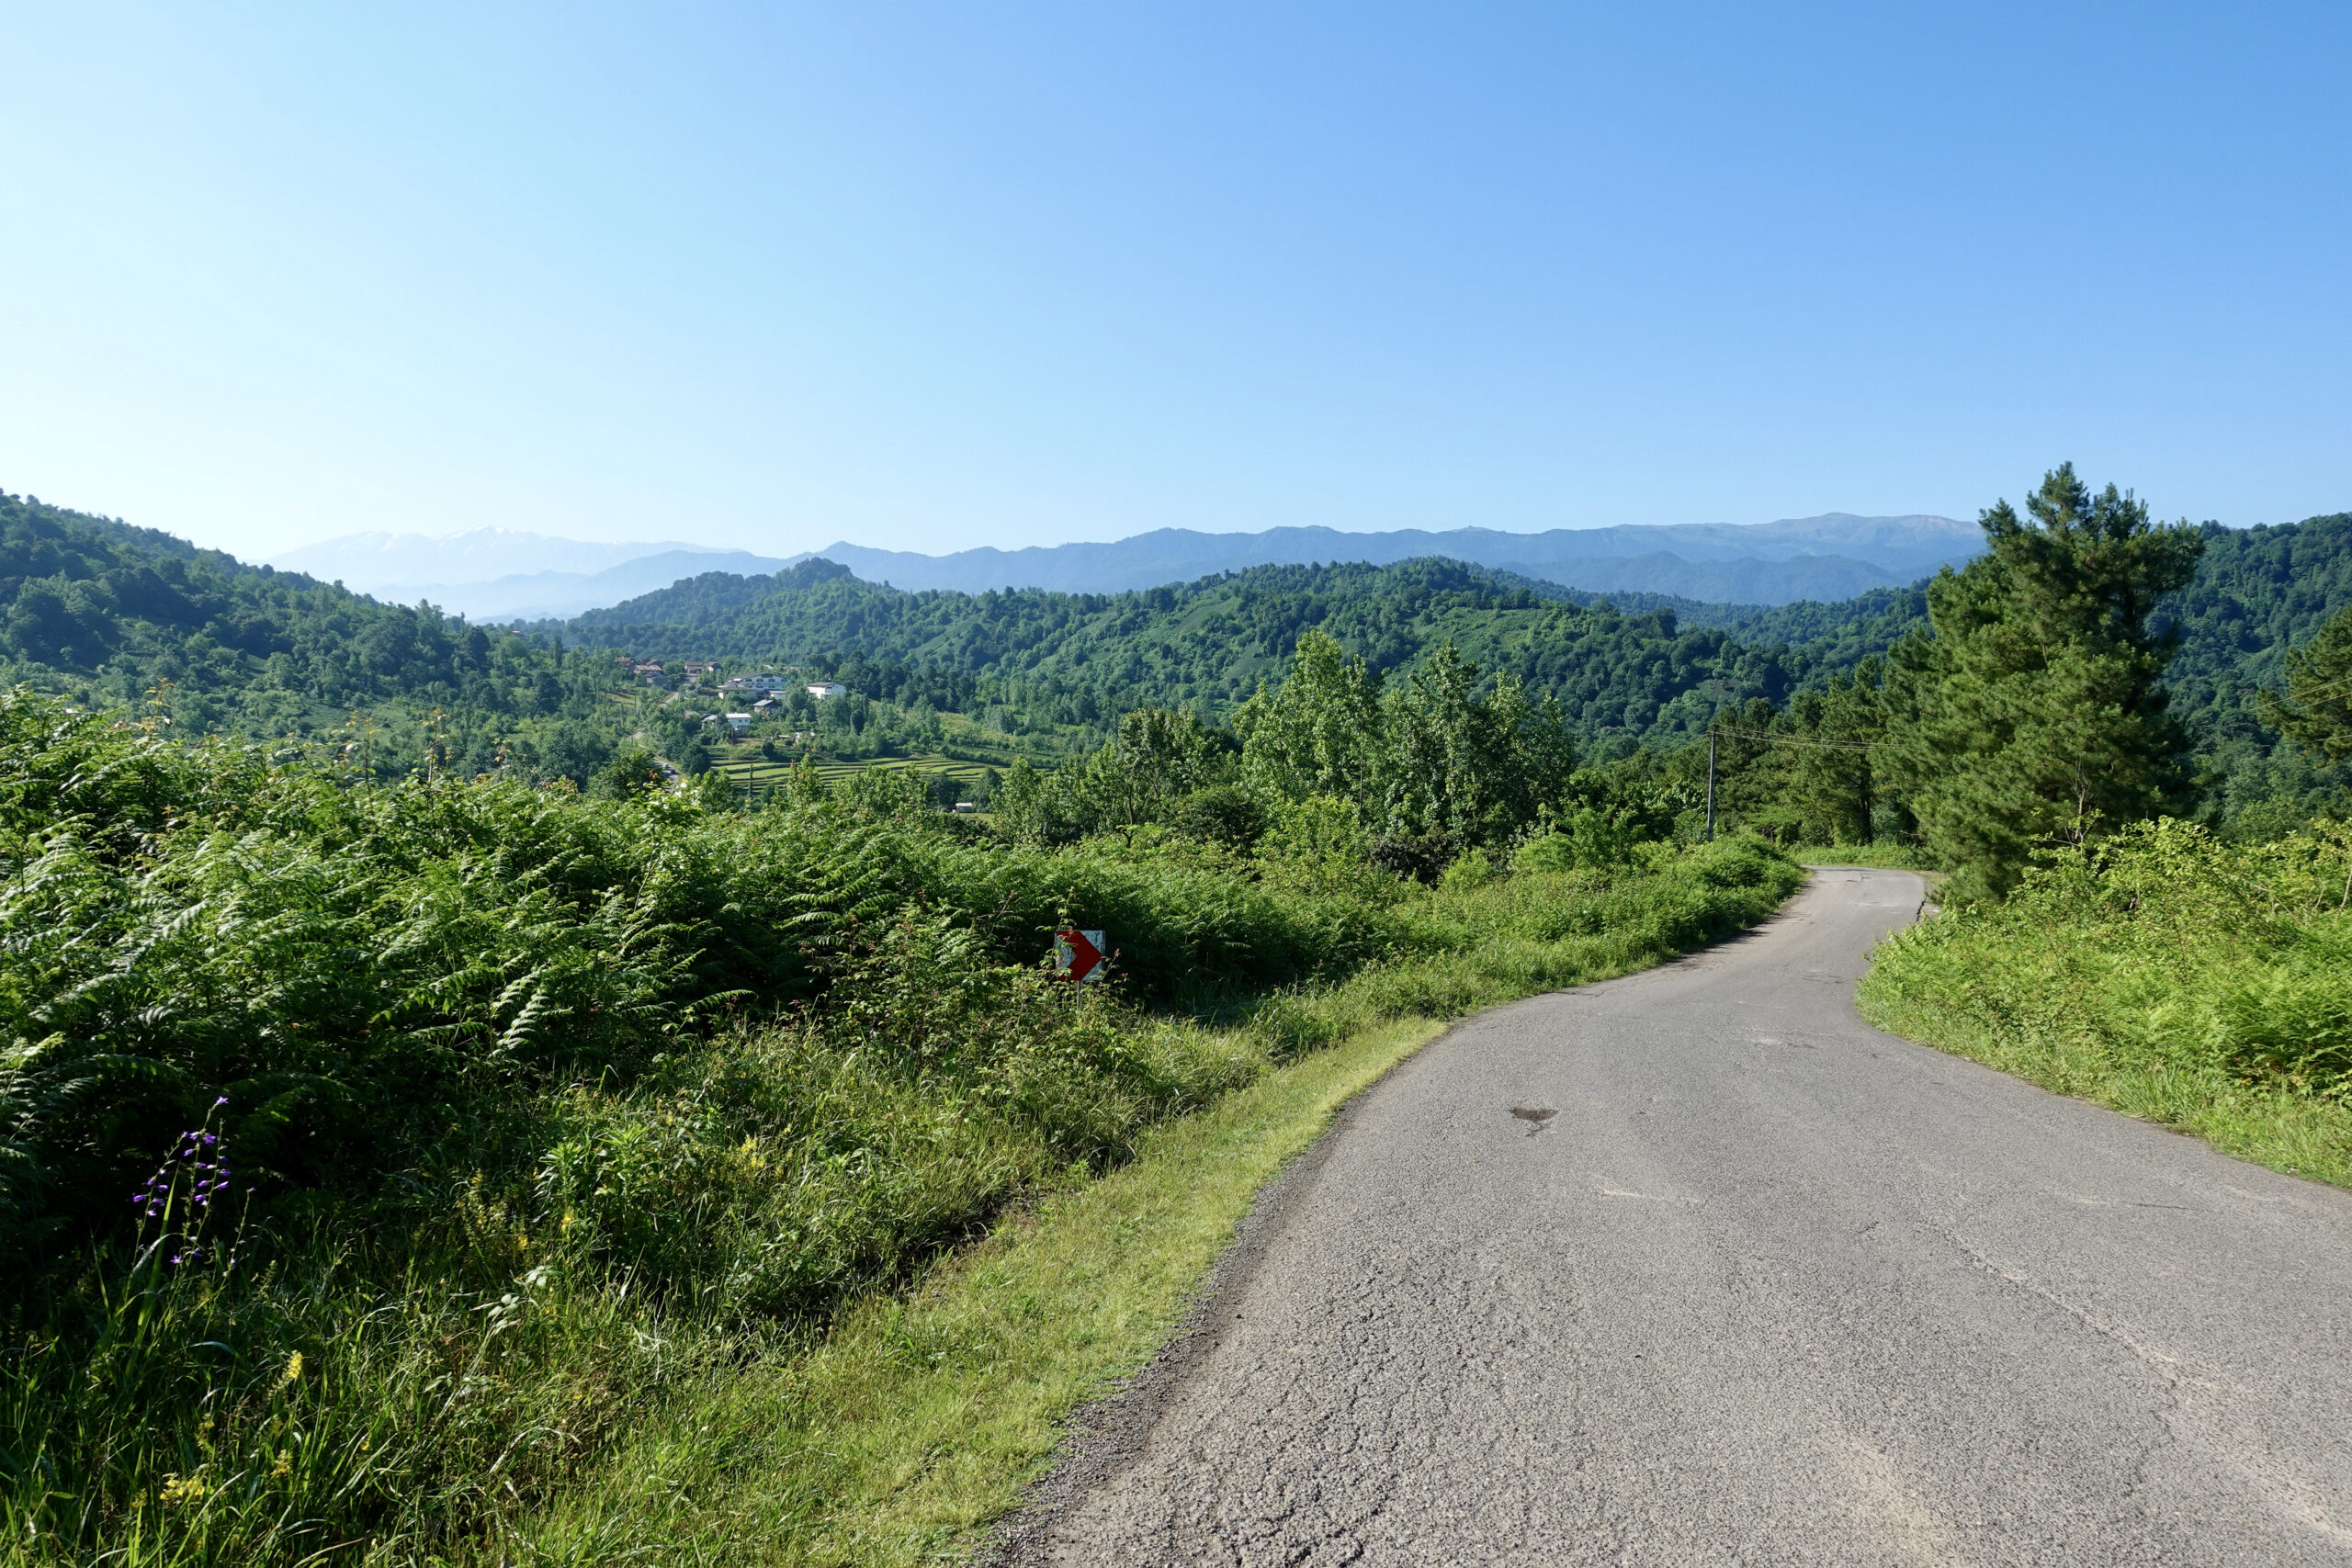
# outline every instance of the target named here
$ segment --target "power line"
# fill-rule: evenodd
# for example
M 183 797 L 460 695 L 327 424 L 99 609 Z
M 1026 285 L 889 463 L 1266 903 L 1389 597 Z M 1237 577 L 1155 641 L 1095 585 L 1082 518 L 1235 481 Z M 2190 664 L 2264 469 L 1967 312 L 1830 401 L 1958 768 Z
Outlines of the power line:
M 2285 692 L 2276 692 L 2271 694 L 2293 701 L 2307 701 L 2312 697 L 2332 694 L 2347 687 L 2352 687 L 2352 676 L 2302 688 L 2301 692 L 2295 691 L 2291 683 Z M 2260 692 L 2269 692 L 2270 688 L 2257 686 L 2245 689 Z
M 1710 733 L 1733 738 L 1759 741 L 1769 744 L 1820 749 L 1845 750 L 1866 751 L 1889 748 L 1891 742 L 1864 742 L 1805 739 L 1766 733 L 1727 729 L 1711 729 Z

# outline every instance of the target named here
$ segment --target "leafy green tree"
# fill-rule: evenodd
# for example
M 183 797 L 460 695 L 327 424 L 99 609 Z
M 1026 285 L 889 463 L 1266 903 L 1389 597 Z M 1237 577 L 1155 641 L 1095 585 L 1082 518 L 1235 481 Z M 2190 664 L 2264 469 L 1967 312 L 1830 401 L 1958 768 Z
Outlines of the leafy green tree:
M 1123 716 L 1114 739 L 1091 758 L 1081 785 L 1089 797 L 1094 826 L 1125 825 L 1163 819 L 1178 799 L 1230 777 L 1237 767 L 1237 747 L 1230 735 L 1206 725 L 1192 711 L 1149 707 Z
M 1894 651 L 1896 676 L 1889 693 L 1889 767 L 1929 844 L 1956 868 L 1955 896 L 1973 898 L 2007 893 L 2037 849 L 2082 840 L 2174 805 L 2183 792 L 2186 738 L 2170 716 L 2160 679 L 2174 645 L 2148 625 L 2158 598 L 2188 583 L 2204 542 L 2188 525 L 2152 526 L 2147 505 L 2109 486 L 2095 496 L 2067 464 L 2051 471 L 2027 502 L 2028 521 L 2003 501 L 1981 515 L 1990 551 L 1956 573 L 1946 569 L 1928 590 L 1932 633 L 1909 636 Z
M 1177 804 L 1169 816 L 1170 825 L 1191 837 L 1243 851 L 1251 846 L 1264 833 L 1269 817 L 1264 804 L 1248 789 L 1233 784 L 1217 784 L 1193 792 Z
M 2332 764 L 2352 761 L 2352 608 L 2331 618 L 2307 645 L 2290 653 L 2286 660 L 2288 692 L 2284 697 L 2267 690 L 2259 694 L 2262 716 L 2289 737 Z
M 710 770 L 713 761 L 704 738 L 707 728 L 678 705 L 663 706 L 650 729 L 661 752 L 690 778 Z
M 1883 659 L 1867 658 L 1850 678 L 1832 675 L 1821 690 L 1800 693 L 1777 715 L 1759 702 L 1719 723 L 1719 799 L 1740 825 L 1790 843 L 1868 844 L 1908 821 L 1884 795 L 1875 757 L 1884 735 Z M 1702 779 L 1703 740 L 1677 759 L 1679 770 L 1694 780 Z
M 1396 869 L 1432 876 L 1459 847 L 1508 841 L 1535 821 L 1545 807 L 1565 798 L 1576 759 L 1568 727 L 1555 702 L 1536 702 L 1515 676 L 1504 674 L 1492 682 L 1451 642 L 1441 642 L 1417 668 L 1386 688 L 1328 634 L 1312 628 L 1300 637 L 1290 678 L 1277 688 L 1261 687 L 1236 720 L 1243 731 L 1242 780 L 1270 803 L 1332 799 L 1350 801 L 1365 825 L 1380 836 Z
M 1299 637 L 1290 673 L 1277 688 L 1261 684 L 1235 719 L 1244 738 L 1243 772 L 1250 784 L 1274 798 L 1299 802 L 1316 796 L 1350 797 L 1365 788 L 1382 729 L 1378 686 L 1363 660 L 1348 653 L 1336 638 L 1312 628 Z
M 1391 837 L 1450 840 L 1463 844 L 1501 842 L 1535 820 L 1543 807 L 1558 799 L 1574 768 L 1574 747 L 1555 705 L 1536 704 L 1513 676 L 1500 676 L 1487 693 L 1481 671 L 1450 643 L 1442 644 L 1390 694 L 1384 716 L 1379 814 Z
M 846 807 L 876 818 L 911 819 L 931 815 L 928 784 L 917 770 L 867 767 L 856 770 L 846 778 L 833 797 Z
M 657 759 L 642 747 L 632 745 L 619 751 L 597 773 L 594 781 L 594 793 L 602 798 L 626 800 L 662 788 L 665 776 Z
M 1089 830 L 1091 811 L 1080 790 L 1074 788 L 1075 770 L 1046 771 L 1034 768 L 1025 758 L 1016 760 L 1004 775 L 991 801 L 991 809 L 1001 828 L 1018 841 L 1048 845 L 1075 841 Z

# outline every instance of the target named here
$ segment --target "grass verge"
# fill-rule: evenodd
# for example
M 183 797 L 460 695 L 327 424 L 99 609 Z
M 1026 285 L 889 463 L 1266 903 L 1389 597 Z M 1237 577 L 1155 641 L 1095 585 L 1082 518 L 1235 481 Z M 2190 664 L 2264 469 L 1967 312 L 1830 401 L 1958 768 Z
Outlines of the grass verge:
M 1858 992 L 1858 1007 L 1872 1024 L 2065 1094 L 2197 1136 L 2223 1153 L 2290 1174 L 2352 1188 L 2352 913 L 2347 913 L 2347 845 L 2341 835 L 2301 835 L 2257 846 L 2228 845 L 2188 823 L 2143 824 L 2095 848 L 2055 856 L 2004 904 L 1951 912 L 1887 939 Z
M 2286 1173 L 2352 1189 L 2352 1111 L 2292 1091 L 2285 1085 L 2244 1083 L 2210 1066 L 2119 1056 L 2094 1037 L 2070 1028 L 1998 1023 L 1951 1006 L 1940 998 L 1903 995 L 1891 985 L 1865 982 L 1858 1005 L 1864 1018 L 1881 1030 L 1971 1059 L 2049 1089 L 2198 1137 L 2222 1153 Z
M 1204 1112 L 1148 1132 L 1134 1163 L 1043 1206 L 941 1267 L 908 1298 L 871 1297 L 847 1313 L 823 1347 L 797 1363 L 713 1376 L 624 1450 L 602 1483 L 561 1501 L 514 1543 L 554 1562 L 597 1558 L 612 1541 L 658 1542 L 661 1561 L 797 1564 L 912 1564 L 960 1554 L 1018 1500 L 1056 1449 L 1069 1413 L 1148 1361 L 1184 1314 L 1193 1292 L 1264 1184 L 1321 1134 L 1336 1110 L 1446 1027 L 1431 1020 L 1403 1020 L 1364 1032 L 1234 1090 Z

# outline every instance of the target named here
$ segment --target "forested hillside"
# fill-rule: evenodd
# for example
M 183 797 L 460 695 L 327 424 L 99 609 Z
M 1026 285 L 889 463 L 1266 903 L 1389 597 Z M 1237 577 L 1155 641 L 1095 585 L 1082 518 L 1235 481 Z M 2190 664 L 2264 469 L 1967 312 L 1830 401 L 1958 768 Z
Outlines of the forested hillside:
M 2281 827 L 2307 817 L 2343 787 L 2341 773 L 2318 767 L 2308 754 L 2279 745 L 2279 732 L 2260 715 L 2258 694 L 2282 688 L 2288 652 L 2309 643 L 2325 623 L 2352 604 L 2352 513 L 2336 513 L 2290 525 L 2233 530 L 2210 525 L 2201 530 L 2205 548 L 2189 586 L 2166 600 L 2158 619 L 2178 630 L 2182 643 L 2165 672 L 2174 711 L 2193 737 L 2202 788 L 2217 810 L 2229 817 Z
M 1683 625 L 1670 607 L 1628 614 L 1601 600 L 1453 561 L 1425 558 L 1389 566 L 1272 566 L 1126 594 L 905 592 L 860 581 L 831 562 L 808 561 L 768 580 L 710 574 L 569 624 L 567 637 L 655 658 L 718 657 L 808 665 L 860 690 L 901 683 L 906 671 L 932 671 L 970 684 L 978 700 L 1008 706 L 1016 724 L 1106 726 L 1120 713 L 1147 705 L 1190 705 L 1213 717 L 1231 712 L 1264 680 L 1279 680 L 1305 631 L 1328 633 L 1384 676 L 1447 642 L 1489 671 L 1509 673 L 1558 700 L 1577 736 L 1610 754 L 1702 731 L 1711 701 L 1774 701 L 1888 644 L 1916 619 L 1917 593 L 1891 591 L 1841 606 L 1794 606 L 1749 614 L 1747 637 L 1718 626 Z M 1775 634 L 1812 637 L 1800 644 L 1771 640 Z
M 1926 623 L 1919 588 L 1764 609 L 1628 596 L 1625 604 L 1453 561 L 1422 559 L 1385 566 L 1266 567 L 1125 594 L 899 592 L 814 560 L 770 579 L 710 573 L 560 627 L 487 629 L 200 549 L 155 531 L 7 496 L 0 499 L 0 641 L 9 675 L 105 708 L 163 706 L 184 730 L 334 741 L 372 771 L 402 772 L 427 760 L 469 773 L 504 768 L 584 784 L 636 735 L 694 769 L 703 764 L 696 710 L 618 674 L 610 654 L 796 666 L 843 681 L 858 702 L 824 715 L 817 748 L 863 757 L 941 740 L 943 714 L 967 717 L 966 735 L 1048 761 L 1100 742 L 1123 713 L 1146 705 L 1183 705 L 1211 719 L 1229 718 L 1263 680 L 1280 681 L 1303 632 L 1326 631 L 1382 678 L 1449 644 L 1479 667 L 1555 700 L 1588 763 L 1686 746 L 1721 709 L 1780 716 Z M 2155 617 L 2182 637 L 2168 672 L 2172 712 L 2192 739 L 2205 811 L 2249 826 L 2301 820 L 2341 785 L 2338 774 L 2279 740 L 2256 710 L 2256 693 L 2278 684 L 2284 654 L 2352 599 L 2352 516 L 2238 531 L 2207 525 L 2197 575 Z
M 628 721 L 615 712 L 612 662 L 564 650 L 553 637 L 469 626 L 430 608 L 386 604 L 299 574 L 250 566 L 157 531 L 0 493 L 0 680 L 28 682 L 101 708 L 163 712 L 182 731 L 329 740 L 356 747 L 351 765 L 406 772 L 433 746 L 440 764 L 472 773 L 509 763 L 582 781 L 607 759 Z
M 1628 595 L 1623 603 L 1459 562 L 1428 558 L 1382 566 L 1270 566 L 1125 594 L 901 592 L 812 560 L 771 578 L 710 573 L 560 626 L 489 629 L 199 549 L 162 532 L 0 495 L 0 673 L 105 708 L 164 710 L 182 729 L 351 746 L 356 764 L 393 775 L 427 761 L 469 773 L 506 769 L 586 784 L 636 737 L 695 771 L 706 761 L 694 695 L 675 701 L 619 671 L 611 655 L 796 667 L 845 682 L 857 702 L 822 714 L 815 748 L 852 758 L 948 742 L 941 716 L 960 716 L 981 761 L 1024 753 L 1047 762 L 1099 744 L 1125 711 L 1166 705 L 1227 720 L 1262 681 L 1280 681 L 1304 632 L 1325 631 L 1382 679 L 1448 645 L 1479 667 L 1555 700 L 1588 763 L 1687 746 L 1718 711 L 1781 716 L 1927 623 L 1922 589 L 1882 590 L 1847 602 L 1759 608 Z M 2237 531 L 2207 525 L 2195 577 L 2164 602 L 2151 623 L 2181 637 L 2167 672 L 2171 711 L 2191 739 L 2202 811 L 2250 829 L 2303 819 L 2342 786 L 2340 773 L 2280 742 L 2256 697 L 2279 685 L 2285 653 L 2352 600 L 2352 513 Z
M 1102 733 L 1117 714 L 1146 705 L 1187 705 L 1212 717 L 1230 715 L 1263 679 L 1280 679 L 1303 632 L 1324 630 L 1384 677 L 1447 643 L 1490 672 L 1508 673 L 1559 702 L 1569 727 L 1594 760 L 1687 744 L 1720 706 L 1784 708 L 1928 624 L 1925 589 L 1882 590 L 1842 603 L 1724 607 L 1629 595 L 1625 604 L 1450 560 L 1423 559 L 1385 566 L 1266 567 L 1125 594 L 905 592 L 861 581 L 830 562 L 808 561 L 771 579 L 710 574 L 570 624 L 567 637 L 661 658 L 718 657 L 800 664 L 894 701 L 922 676 L 933 706 L 990 711 L 1011 731 Z M 2181 638 L 2167 672 L 2172 712 L 2191 738 L 2201 789 L 2211 809 L 2233 818 L 2305 814 L 2340 781 L 2289 751 L 2256 712 L 2256 692 L 2278 685 L 2285 652 L 2352 601 L 2352 514 L 2242 530 L 2203 526 L 2204 551 L 2189 585 L 2164 598 L 2152 623 Z

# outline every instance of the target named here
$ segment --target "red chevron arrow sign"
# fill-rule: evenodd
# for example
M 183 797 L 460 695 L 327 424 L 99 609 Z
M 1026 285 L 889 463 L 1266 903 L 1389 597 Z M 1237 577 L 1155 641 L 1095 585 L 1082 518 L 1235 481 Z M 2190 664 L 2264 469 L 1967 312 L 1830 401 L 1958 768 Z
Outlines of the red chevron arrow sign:
M 1057 932 L 1055 959 L 1057 974 L 1083 983 L 1101 979 L 1103 974 L 1107 940 L 1105 931 L 1068 929 Z

